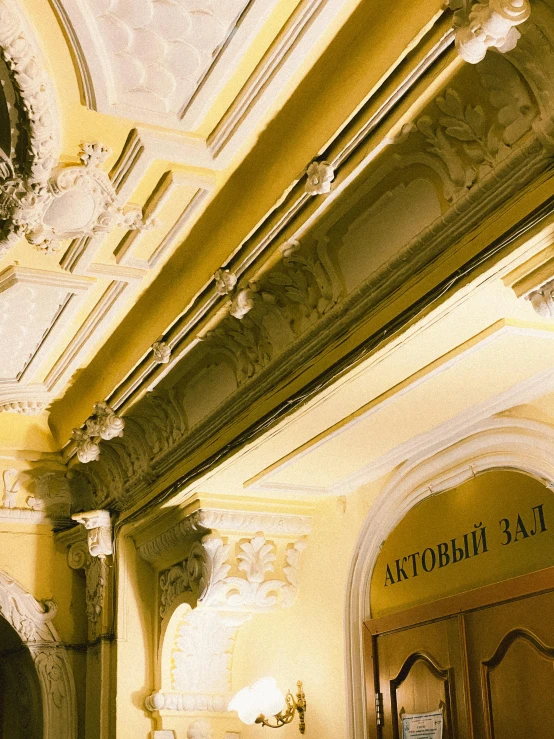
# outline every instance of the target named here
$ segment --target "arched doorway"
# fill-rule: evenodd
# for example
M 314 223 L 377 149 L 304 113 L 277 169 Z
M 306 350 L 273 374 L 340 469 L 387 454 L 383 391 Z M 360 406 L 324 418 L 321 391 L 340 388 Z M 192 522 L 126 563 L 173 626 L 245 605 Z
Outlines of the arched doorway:
M 402 541 L 401 523 L 422 503 L 462 486 L 467 481 L 496 470 L 510 470 L 510 474 L 526 479 L 545 502 L 552 501 L 554 431 L 546 425 L 518 418 L 496 417 L 481 424 L 463 439 L 406 463 L 395 473 L 373 505 L 362 532 L 351 570 L 347 613 L 348 673 L 350 717 L 349 735 L 356 738 L 402 736 L 401 715 L 416 706 L 412 713 L 425 713 L 418 703 L 410 704 L 400 687 L 420 676 L 432 675 L 436 686 L 442 685 L 442 699 L 435 693 L 433 700 L 444 714 L 444 737 L 470 737 L 504 739 L 502 717 L 498 719 L 494 730 L 494 707 L 482 707 L 495 689 L 489 676 L 496 670 L 495 680 L 500 673 L 497 667 L 519 651 L 523 659 L 533 660 L 539 656 L 545 665 L 554 653 L 554 634 L 536 623 L 526 622 L 523 612 L 510 625 L 498 610 L 491 623 L 478 622 L 478 617 L 465 618 L 465 635 L 448 631 L 461 612 L 476 612 L 481 606 L 488 619 L 495 605 L 513 613 L 516 594 L 528 608 L 534 595 L 547 600 L 530 608 L 530 612 L 541 615 L 551 611 L 554 604 L 545 601 L 554 597 L 554 570 L 548 568 L 554 561 L 549 549 L 545 546 L 545 556 L 522 570 L 493 572 L 498 568 L 497 554 L 491 557 L 491 577 L 483 579 L 484 565 L 491 552 L 489 544 L 479 566 L 479 556 L 475 556 L 478 578 L 459 583 L 460 561 L 454 563 L 444 581 L 447 587 L 428 590 L 429 582 L 423 584 L 419 571 L 448 573 L 442 530 L 434 564 L 432 554 L 427 551 L 425 568 L 418 562 L 418 575 L 410 579 L 406 566 L 413 564 L 409 556 L 419 549 L 407 551 L 392 560 L 392 568 L 387 574 L 386 563 L 381 588 L 398 594 L 408 580 L 413 579 L 412 601 L 393 603 L 394 598 L 377 603 L 372 589 L 383 543 L 398 529 Z M 517 512 L 511 530 L 513 543 L 518 528 L 516 547 L 526 538 L 536 542 L 551 535 L 548 522 L 543 533 L 540 516 L 544 514 L 544 508 L 529 512 L 537 517 L 538 527 L 519 521 Z M 458 651 L 458 664 L 453 643 L 458 645 L 468 639 L 474 643 L 464 646 L 474 654 L 480 693 L 480 708 L 473 707 L 468 696 L 476 694 L 468 685 L 470 667 L 462 661 L 467 656 Z M 392 665 L 390 656 L 397 648 L 385 643 L 384 634 L 400 634 L 403 627 L 413 642 L 399 664 Z M 469 532 L 467 543 L 473 545 L 472 531 L 476 532 L 479 551 L 484 548 L 481 538 L 483 523 L 476 508 L 471 512 L 477 515 L 467 530 L 452 535 L 448 542 L 461 535 L 462 548 L 454 556 L 458 561 L 465 546 L 464 534 Z M 493 523 L 500 533 L 499 548 L 507 552 L 507 534 L 502 535 L 501 520 L 510 516 L 499 515 Z M 480 722 L 475 729 L 471 715 L 460 715 L 460 711 L 482 710 Z M 386 688 L 382 690 L 383 676 L 380 672 L 379 659 L 390 666 Z M 437 640 L 442 639 L 449 657 L 432 653 Z M 526 736 L 546 736 L 542 722 L 539 733 L 526 725 Z M 504 634 L 494 632 L 493 625 L 503 619 L 506 627 Z M 492 641 L 477 648 L 477 636 L 490 636 Z M 383 658 L 374 639 L 383 635 Z M 427 628 L 426 640 L 416 644 L 418 628 L 421 634 Z M 478 598 L 472 603 L 463 600 L 469 591 Z M 384 693 L 382 703 L 375 706 L 375 694 Z M 442 636 L 432 633 L 442 619 Z M 442 612 L 431 612 L 438 602 L 444 607 Z M 434 523 L 430 523 L 426 533 L 433 537 Z M 376 727 L 376 714 L 380 711 L 381 726 Z M 496 496 L 500 505 L 504 497 L 498 490 Z M 513 560 L 529 559 L 518 555 Z M 398 573 L 395 560 L 400 559 Z M 397 622 L 391 629 L 391 618 Z M 420 555 L 431 545 L 426 544 Z M 485 501 L 481 490 L 480 502 Z M 456 577 L 451 574 L 457 567 Z
M 540 736 L 554 739 L 554 726 L 545 725 L 543 707 L 554 692 L 554 545 L 554 495 L 542 483 L 521 472 L 497 470 L 482 473 L 445 492 L 430 497 L 413 507 L 386 539 L 373 570 L 371 588 L 372 618 L 365 621 L 367 649 L 372 661 L 366 665 L 368 690 L 375 702 L 368 701 L 369 724 L 375 723 L 375 736 L 384 739 L 419 736 L 441 739 L 518 739 L 522 736 Z

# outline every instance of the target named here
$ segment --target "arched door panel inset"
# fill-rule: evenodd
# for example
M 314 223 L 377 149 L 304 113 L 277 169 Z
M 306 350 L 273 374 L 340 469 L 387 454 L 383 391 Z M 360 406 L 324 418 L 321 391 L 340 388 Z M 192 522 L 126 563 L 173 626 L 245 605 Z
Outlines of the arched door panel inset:
M 453 675 L 452 669 L 443 669 L 430 655 L 423 652 L 414 652 L 408 657 L 396 678 L 390 681 L 390 694 L 392 729 L 394 739 L 401 739 L 400 720 L 403 713 L 423 713 L 434 708 L 442 708 L 445 712 L 444 739 L 451 737 L 450 729 L 452 725 Z
M 554 628 L 552 624 L 554 609 L 554 592 L 549 592 L 467 614 L 466 621 L 468 648 L 468 668 L 476 736 L 486 739 L 520 739 L 524 737 L 539 737 L 543 739 L 554 739 L 554 724 L 549 718 L 549 709 L 554 693 Z
M 482 662 L 481 676 L 487 739 L 509 739 L 526 735 L 535 735 L 532 724 L 537 723 L 537 731 L 544 726 L 544 691 L 551 696 L 554 695 L 554 649 L 548 647 L 533 634 L 523 629 L 514 629 L 502 639 L 492 659 Z M 506 705 L 513 706 L 520 705 L 521 709 L 506 716 Z
M 466 739 L 467 735 L 465 708 L 463 654 L 458 617 L 452 617 L 433 623 L 429 623 L 390 633 L 376 635 L 373 654 L 377 668 L 375 692 L 382 694 L 383 712 L 380 730 L 382 739 L 401 739 L 401 713 L 420 714 L 442 709 L 444 713 L 444 726 L 443 739 Z

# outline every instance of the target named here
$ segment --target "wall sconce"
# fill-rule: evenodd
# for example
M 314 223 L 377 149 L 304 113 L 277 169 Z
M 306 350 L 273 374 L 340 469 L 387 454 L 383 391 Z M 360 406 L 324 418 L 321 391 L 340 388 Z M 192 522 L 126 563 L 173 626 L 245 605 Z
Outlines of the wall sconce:
M 236 711 L 240 720 L 246 724 L 259 724 L 273 728 L 278 728 L 292 722 L 297 711 L 299 716 L 299 729 L 301 734 L 305 734 L 305 721 L 304 716 L 306 709 L 306 702 L 301 680 L 297 683 L 298 691 L 296 698 L 288 691 L 286 696 L 278 689 L 275 678 L 263 678 L 252 685 L 241 690 L 233 697 L 228 706 L 228 711 Z

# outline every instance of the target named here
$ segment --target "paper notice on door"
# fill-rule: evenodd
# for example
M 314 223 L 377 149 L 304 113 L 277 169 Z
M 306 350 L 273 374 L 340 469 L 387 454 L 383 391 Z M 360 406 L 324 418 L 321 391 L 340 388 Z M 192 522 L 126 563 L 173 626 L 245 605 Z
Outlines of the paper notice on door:
M 442 710 L 421 714 L 402 714 L 401 718 L 402 722 L 402 739 L 442 739 L 443 733 L 443 714 Z

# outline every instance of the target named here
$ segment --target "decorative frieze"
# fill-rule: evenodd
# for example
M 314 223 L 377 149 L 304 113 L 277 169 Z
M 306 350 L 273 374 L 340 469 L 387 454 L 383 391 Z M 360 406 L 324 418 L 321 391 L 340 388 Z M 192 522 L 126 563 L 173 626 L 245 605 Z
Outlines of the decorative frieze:
M 189 317 L 195 328 L 176 383 L 144 396 L 128 414 L 133 418 L 133 432 L 114 444 L 117 452 L 80 471 L 84 494 L 94 493 L 96 504 L 123 508 L 139 500 L 149 488 L 152 479 L 195 450 L 241 414 L 292 373 L 299 372 L 340 341 L 415 275 L 450 249 L 499 207 L 549 168 L 553 149 L 552 109 L 554 100 L 554 78 L 549 72 L 554 53 L 548 10 L 538 2 L 529 21 L 521 26 L 522 39 L 509 55 L 490 54 L 477 66 L 463 69 L 464 80 L 449 75 L 448 84 L 402 131 L 362 176 L 355 174 L 359 186 L 341 194 L 341 221 L 334 223 L 331 211 L 297 242 L 278 243 L 284 229 L 275 237 L 274 251 L 262 270 L 241 271 L 239 292 L 249 277 L 257 282 L 250 309 L 239 321 L 227 314 L 220 302 L 214 300 L 214 312 L 203 324 L 207 333 L 197 334 L 200 319 Z M 192 376 L 208 375 L 218 402 L 200 401 L 186 391 Z M 365 138 L 347 138 L 341 142 L 341 152 L 352 152 Z M 233 299 L 238 284 L 226 284 L 221 270 L 221 293 Z M 300 183 L 294 207 L 306 197 Z M 390 239 L 376 238 L 386 226 Z M 292 224 L 279 209 L 287 227 Z M 257 247 L 264 245 L 260 234 Z
M 503 54 L 514 49 L 521 35 L 516 27 L 530 18 L 531 6 L 529 0 L 480 0 L 472 5 L 468 15 L 465 19 L 461 17 L 462 10 L 457 12 L 456 48 L 463 59 L 472 64 L 480 62 L 485 56 L 489 48 L 495 48 Z

